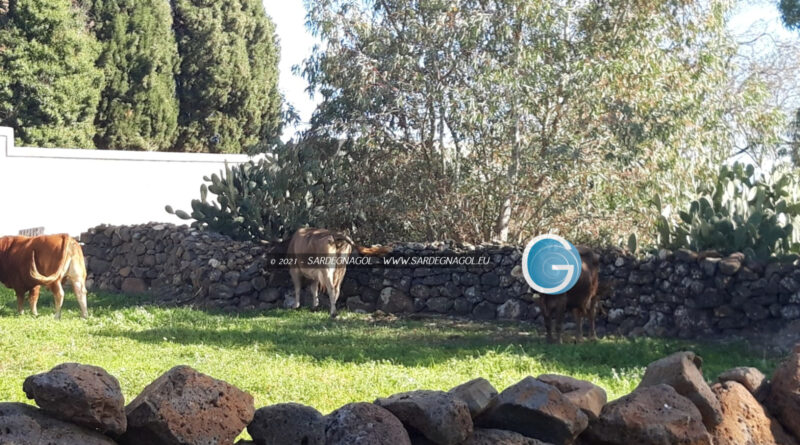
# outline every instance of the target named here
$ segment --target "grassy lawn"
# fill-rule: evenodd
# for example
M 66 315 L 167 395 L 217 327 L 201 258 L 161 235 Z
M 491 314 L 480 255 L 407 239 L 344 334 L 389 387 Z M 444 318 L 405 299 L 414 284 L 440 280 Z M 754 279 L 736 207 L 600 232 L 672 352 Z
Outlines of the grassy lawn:
M 704 358 L 704 372 L 711 381 L 722 371 L 735 366 L 755 366 L 768 373 L 776 366 L 776 359 L 749 354 L 742 344 L 703 344 L 671 340 L 606 338 L 596 343 L 576 345 L 548 345 L 530 326 L 509 324 L 485 324 L 435 320 L 376 320 L 369 316 L 345 312 L 332 322 L 324 312 L 282 311 L 229 315 L 182 308 L 160 308 L 136 298 L 97 294 L 89 294 L 90 320 L 80 320 L 74 296 L 68 293 L 61 322 L 52 318 L 52 296 L 42 291 L 38 318 L 16 315 L 16 301 L 11 291 L 0 289 L 0 401 L 27 401 L 21 387 L 25 376 L 45 371 L 62 362 L 76 362 L 99 365 L 118 378 L 128 402 L 147 384 L 175 365 L 186 364 L 252 393 L 256 406 L 292 401 L 312 405 L 325 414 L 350 401 L 369 401 L 401 391 L 424 389 L 446 389 L 475 377 L 485 377 L 500 390 L 528 375 L 557 372 L 592 381 L 606 389 L 612 399 L 633 391 L 649 362 L 681 349 L 692 349 Z

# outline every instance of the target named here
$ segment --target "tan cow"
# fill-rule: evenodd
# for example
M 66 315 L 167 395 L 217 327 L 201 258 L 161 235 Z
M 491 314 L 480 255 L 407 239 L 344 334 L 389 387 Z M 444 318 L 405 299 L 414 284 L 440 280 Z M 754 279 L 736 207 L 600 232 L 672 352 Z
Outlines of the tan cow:
M 379 255 L 388 253 L 392 249 L 387 247 L 377 247 L 367 248 L 356 245 L 347 235 L 325 229 L 311 228 L 301 228 L 292 237 L 289 243 L 287 253 L 290 260 L 289 270 L 294 287 L 295 300 L 292 307 L 298 308 L 300 304 L 300 296 L 303 278 L 311 280 L 309 288 L 313 299 L 312 304 L 315 308 L 319 305 L 318 295 L 320 290 L 327 291 L 330 302 L 330 314 L 331 318 L 336 318 L 336 303 L 340 293 L 340 289 L 346 270 L 346 261 L 350 256 L 354 247 L 362 255 Z M 329 264 L 323 265 L 319 264 L 320 259 L 324 259 Z
M 29 294 L 30 307 L 33 314 L 38 316 L 37 305 L 41 285 L 45 285 L 52 291 L 55 301 L 55 318 L 59 319 L 64 296 L 64 292 L 61 283 L 65 277 L 69 279 L 77 298 L 83 319 L 88 316 L 87 307 L 86 270 L 84 257 L 81 247 L 75 239 L 66 234 L 31 237 L 19 236 L 0 237 L 0 282 L 16 292 L 18 312 L 22 314 L 25 292 Z

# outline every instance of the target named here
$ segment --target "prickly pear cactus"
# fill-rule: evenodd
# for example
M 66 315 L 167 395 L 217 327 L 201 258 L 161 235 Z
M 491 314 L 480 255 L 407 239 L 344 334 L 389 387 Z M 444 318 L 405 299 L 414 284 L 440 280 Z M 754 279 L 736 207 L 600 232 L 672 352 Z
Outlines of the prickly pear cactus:
M 782 258 L 800 252 L 800 185 L 794 172 L 777 171 L 770 176 L 758 175 L 752 165 L 737 164 L 721 167 L 717 180 L 698 186 L 697 199 L 691 202 L 687 210 L 678 212 L 676 221 L 672 222 L 665 216 L 661 216 L 657 223 L 659 246 L 676 249 L 683 247 L 698 251 L 712 249 L 725 253 L 742 252 L 749 257 L 763 261 Z M 654 201 L 659 208 L 660 200 L 657 196 Z
M 239 240 L 260 240 L 271 241 L 284 239 L 300 227 L 307 225 L 317 225 L 331 227 L 342 227 L 346 222 L 335 220 L 349 214 L 333 198 L 345 175 L 340 174 L 341 160 L 337 158 L 337 150 L 334 143 L 315 142 L 291 143 L 278 148 L 270 157 L 234 166 L 226 166 L 224 170 L 203 178 L 205 182 L 200 186 L 200 199 L 191 201 L 191 212 L 175 210 L 170 206 L 166 206 L 166 211 L 186 220 L 193 220 L 192 227 L 225 234 Z

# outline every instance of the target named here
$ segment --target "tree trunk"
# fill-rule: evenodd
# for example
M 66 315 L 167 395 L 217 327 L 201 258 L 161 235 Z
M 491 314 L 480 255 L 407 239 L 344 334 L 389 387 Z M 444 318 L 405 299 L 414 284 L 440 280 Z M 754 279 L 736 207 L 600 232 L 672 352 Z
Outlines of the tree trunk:
M 513 123 L 513 143 L 511 153 L 511 157 L 506 176 L 508 187 L 508 191 L 495 224 L 495 241 L 506 243 L 508 240 L 511 217 L 517 186 L 521 153 L 521 141 L 520 118 L 519 107 L 516 95 L 517 91 L 511 91 L 511 108 L 510 117 Z M 514 48 L 513 65 L 515 72 L 512 74 L 518 79 L 518 68 L 520 63 L 522 24 L 518 21 L 515 25 Z

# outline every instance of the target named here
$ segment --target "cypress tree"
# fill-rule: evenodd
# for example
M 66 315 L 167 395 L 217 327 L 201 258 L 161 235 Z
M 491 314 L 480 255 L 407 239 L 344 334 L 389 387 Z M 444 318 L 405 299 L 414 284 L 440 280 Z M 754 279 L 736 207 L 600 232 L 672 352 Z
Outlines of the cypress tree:
M 0 0 L 0 125 L 14 127 L 18 145 L 91 148 L 95 129 L 93 121 L 99 99 L 103 76 L 102 71 L 94 66 L 101 46 L 86 28 L 86 16 L 68 0 Z
M 177 131 L 178 102 L 176 97 L 175 76 L 178 63 L 177 47 L 172 30 L 172 20 L 170 6 L 167 0 L 86 0 L 90 16 L 94 21 L 94 32 L 104 47 L 97 64 L 105 71 L 106 82 L 95 119 L 97 130 L 94 140 L 99 149 L 166 151 L 173 148 Z
M 273 25 L 259 0 L 174 0 L 173 5 L 174 26 L 181 62 L 178 83 L 178 94 L 180 102 L 178 149 L 183 151 L 233 153 L 248 151 L 261 142 L 270 141 L 280 135 L 281 99 L 277 88 L 278 72 L 278 49 Z
M 781 12 L 784 24 L 789 28 L 795 28 L 800 30 L 800 0 L 780 0 L 779 5 L 778 5 Z

